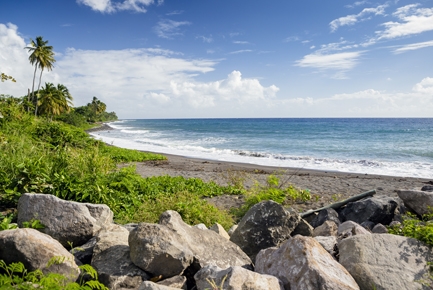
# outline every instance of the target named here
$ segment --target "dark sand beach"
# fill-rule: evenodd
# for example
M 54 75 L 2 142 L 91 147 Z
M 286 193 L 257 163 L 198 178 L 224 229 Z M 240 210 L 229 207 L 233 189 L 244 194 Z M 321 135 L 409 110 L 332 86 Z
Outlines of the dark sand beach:
M 433 180 L 418 178 L 399 177 L 375 175 L 321 171 L 290 168 L 281 168 L 256 165 L 199 159 L 163 154 L 167 157 L 167 161 L 154 161 L 137 163 L 137 172 L 144 177 L 165 175 L 176 176 L 182 176 L 188 178 L 199 178 L 205 181 L 213 181 L 224 186 L 236 177 L 244 178 L 246 187 L 252 186 L 256 180 L 264 185 L 267 176 L 274 174 L 279 176 L 281 181 L 300 189 L 309 189 L 313 197 L 310 202 L 293 205 L 297 210 L 304 211 L 321 207 L 359 194 L 370 190 L 375 189 L 376 195 L 397 196 L 396 191 L 400 189 L 418 189 L 427 184 L 433 184 Z M 210 202 L 221 208 L 235 207 L 242 205 L 242 197 L 234 196 L 223 196 L 211 199 Z
M 256 181 L 265 184 L 267 177 L 271 174 L 277 175 L 285 186 L 292 185 L 299 189 L 309 189 L 312 196 L 311 201 L 292 205 L 296 209 L 302 211 L 319 208 L 348 198 L 370 190 L 376 190 L 376 196 L 382 195 L 396 197 L 398 189 L 419 189 L 426 184 L 433 184 L 431 179 L 350 173 L 289 168 L 273 167 L 250 164 L 192 158 L 166 154 L 161 154 L 168 158 L 164 161 L 152 161 L 136 163 L 137 173 L 144 177 L 167 175 L 174 176 L 182 176 L 186 178 L 199 178 L 205 181 L 213 181 L 221 185 L 227 185 L 234 179 L 243 179 L 245 187 L 252 187 Z M 222 196 L 209 199 L 210 202 L 223 209 L 228 209 L 232 207 L 239 207 L 243 202 L 243 196 Z M 92 132 L 103 130 L 113 130 L 109 125 L 104 124 L 100 127 L 92 129 Z

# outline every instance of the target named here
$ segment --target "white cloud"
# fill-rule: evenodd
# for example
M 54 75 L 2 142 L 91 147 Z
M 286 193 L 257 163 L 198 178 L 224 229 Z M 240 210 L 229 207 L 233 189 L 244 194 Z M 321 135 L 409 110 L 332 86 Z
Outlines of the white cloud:
M 185 12 L 182 10 L 175 10 L 177 11 L 173 11 L 165 14 L 168 16 L 177 15 L 183 14 Z
M 247 41 L 233 41 L 234 44 L 249 44 L 249 42 Z
M 239 50 L 231 52 L 228 53 L 230 54 L 235 54 L 246 53 L 251 52 L 253 51 L 248 49 L 246 50 Z
M 384 5 L 380 5 L 374 8 L 364 8 L 360 13 L 356 14 L 348 15 L 334 20 L 329 23 L 332 32 L 335 32 L 339 27 L 344 26 L 348 26 L 353 25 L 359 21 L 363 21 L 368 19 L 367 15 L 384 15 L 385 13 L 385 8 L 389 5 L 385 4 Z
M 365 5 L 363 4 L 367 4 L 370 2 L 366 1 L 356 1 L 358 2 L 353 2 L 355 3 L 347 5 L 344 7 L 350 8 L 354 8 L 358 6 Z
M 202 39 L 202 41 L 206 43 L 210 43 L 213 42 L 213 39 L 211 34 L 209 37 L 203 36 L 197 36 L 196 38 Z
M 24 49 L 27 45 L 21 35 L 19 35 L 17 26 L 13 24 L 9 23 L 5 25 L 0 23 L 0 65 L 1 63 L 0 71 L 12 76 L 16 79 L 16 83 L 8 82 L 0 83 L 1 89 L 0 93 L 9 94 L 16 96 L 22 96 L 27 94 L 27 88 L 31 89 L 34 70 L 34 67 L 28 62 L 28 52 Z M 48 74 L 44 71 L 44 77 Z
M 405 45 L 398 48 L 393 51 L 396 54 L 402 53 L 408 51 L 416 50 L 419 49 L 433 46 L 433 41 L 429 41 L 425 42 L 415 43 Z
M 119 11 L 126 10 L 130 10 L 136 12 L 144 13 L 148 10 L 144 7 L 150 6 L 156 2 L 153 0 L 125 0 L 121 2 L 117 2 L 110 0 L 76 0 L 77 3 L 89 6 L 92 10 L 103 13 L 113 13 Z M 161 4 L 164 0 L 158 0 L 156 4 Z
M 301 39 L 297 36 L 290 36 L 283 40 L 283 42 L 293 42 L 298 41 Z
M 153 28 L 158 36 L 162 38 L 170 39 L 174 37 L 174 36 L 183 35 L 183 33 L 179 31 L 181 26 L 190 25 L 191 23 L 187 21 L 175 21 L 167 19 L 163 20 L 159 21 L 157 25 Z
M 274 97 L 279 90 L 275 85 L 265 87 L 261 85 L 258 79 L 244 79 L 239 71 L 233 71 L 226 79 L 218 81 L 205 83 L 195 82 L 184 82 L 180 83 L 175 81 L 171 82 L 171 87 L 173 95 L 177 97 L 186 99 L 190 105 L 196 108 L 201 107 L 213 107 L 218 105 L 222 102 L 235 101 L 241 104 L 263 100 Z
M 433 8 L 419 8 L 419 4 L 411 4 L 399 8 L 392 14 L 400 20 L 400 22 L 387 22 L 382 24 L 386 29 L 382 31 L 377 31 L 378 39 L 391 39 L 420 33 L 433 30 Z
M 433 78 L 427 77 L 422 80 L 422 81 L 418 83 L 413 87 L 413 91 L 426 94 L 429 94 L 433 96 Z
M 315 53 L 304 56 L 301 60 L 296 61 L 295 67 L 296 66 L 308 68 L 313 68 L 321 70 L 336 70 L 338 73 L 334 75 L 334 78 L 346 78 L 345 72 L 353 68 L 357 64 L 359 59 L 363 52 L 361 51 L 354 52 L 344 52 L 340 53 L 328 54 Z

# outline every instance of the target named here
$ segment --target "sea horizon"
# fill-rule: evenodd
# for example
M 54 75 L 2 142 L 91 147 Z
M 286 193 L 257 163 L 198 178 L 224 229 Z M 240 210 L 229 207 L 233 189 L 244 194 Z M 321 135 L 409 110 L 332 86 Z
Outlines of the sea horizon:
M 371 174 L 406 177 L 433 178 L 433 147 L 430 142 L 433 138 L 433 118 L 408 118 L 184 118 L 162 119 L 124 119 L 108 123 L 114 130 L 92 133 L 94 137 L 114 146 L 132 149 L 197 158 L 268 166 L 366 174 Z

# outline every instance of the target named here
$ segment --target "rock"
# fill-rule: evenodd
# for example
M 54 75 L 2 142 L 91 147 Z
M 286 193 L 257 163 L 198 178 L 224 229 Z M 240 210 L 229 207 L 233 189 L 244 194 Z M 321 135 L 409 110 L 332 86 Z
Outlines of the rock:
M 337 233 L 338 239 L 339 240 L 341 240 L 351 236 L 358 235 L 365 235 L 365 234 L 369 235 L 372 233 L 360 225 L 352 221 L 347 221 L 339 225 Z
M 432 253 L 430 249 L 420 241 L 414 239 L 401 236 L 386 234 L 376 234 L 372 235 L 360 235 L 351 237 L 343 240 L 338 244 L 339 250 L 339 261 L 351 274 L 357 282 L 361 289 L 398 289 L 421 289 L 422 285 L 418 282 L 427 277 L 429 268 L 426 262 L 431 261 Z
M 336 250 L 335 250 L 337 243 L 337 238 L 334 236 L 317 236 L 313 238 L 329 253 L 334 257 L 335 253 L 336 255 Z
M 194 274 L 201 268 L 209 264 L 213 264 L 223 268 L 227 268 L 231 266 L 236 266 L 251 267 L 252 262 L 249 258 L 238 246 L 214 232 L 209 230 L 201 230 L 184 223 L 178 213 L 174 211 L 166 211 L 161 216 L 158 224 L 140 223 L 135 230 L 131 231 L 129 238 L 129 244 L 131 252 L 131 258 L 135 265 L 155 276 L 162 275 L 162 278 L 168 278 L 173 276 L 180 275 L 188 268 Z
M 395 211 L 398 206 L 398 202 L 393 198 L 384 196 L 385 197 L 372 197 L 354 202 L 349 203 L 339 211 L 340 216 L 343 221 L 353 221 L 359 224 L 365 221 L 370 221 L 374 223 L 380 223 L 388 225 L 392 220 L 394 216 Z
M 138 288 L 138 290 L 179 290 L 179 288 L 176 288 L 168 286 L 162 285 L 149 281 L 144 281 Z
M 291 236 L 299 235 L 306 236 L 312 236 L 313 234 L 314 229 L 308 222 L 303 219 L 302 218 L 296 227 L 291 234 Z
M 414 190 L 398 190 L 397 193 L 399 197 L 403 200 L 404 204 L 421 216 L 425 214 L 431 213 L 431 207 L 433 207 L 433 192 Z
M 195 227 L 202 230 L 208 230 L 208 229 L 205 224 L 201 223 L 194 226 Z
M 298 235 L 284 242 L 279 248 L 273 247 L 260 251 L 256 258 L 256 272 L 275 276 L 281 280 L 286 290 L 289 289 L 293 290 L 308 289 L 330 289 L 337 290 L 360 289 L 355 281 L 347 271 L 313 238 Z
M 316 228 L 321 225 L 326 221 L 329 220 L 334 221 L 337 225 L 338 226 L 341 222 L 339 219 L 338 213 L 333 209 L 331 208 L 327 209 L 325 209 L 320 211 L 316 217 L 310 223 L 313 228 Z
M 129 231 L 130 232 L 137 227 L 138 223 L 127 223 L 129 224 L 125 224 L 121 226 L 123 227 Z
M 78 278 L 80 271 L 75 261 L 74 256 L 70 253 L 57 241 L 51 237 L 34 229 L 27 228 L 0 231 L 0 260 L 4 260 L 7 265 L 13 262 L 22 262 L 28 271 L 34 271 L 40 268 L 44 274 L 51 273 L 56 273 L 64 275 L 70 281 L 74 281 Z M 57 260 L 59 262 L 50 263 Z M 53 265 L 48 266 L 49 263 Z
M 374 228 L 375 224 L 374 222 L 369 221 L 365 221 L 361 223 L 360 226 L 361 226 L 368 230 L 369 231 L 370 231 Z
M 75 258 L 83 264 L 91 264 L 91 262 L 93 254 L 93 250 L 96 243 L 96 237 L 92 237 L 88 242 L 83 245 L 79 246 L 81 247 L 76 247 L 70 250 L 70 253 L 74 255 Z
M 77 246 L 82 245 L 98 233 L 102 228 L 111 224 L 113 220 L 113 212 L 105 205 L 99 205 L 62 200 L 52 195 L 44 194 L 33 194 L 25 193 L 20 198 L 18 204 L 18 224 L 21 226 L 23 222 L 38 219 L 46 227 L 39 230 L 49 235 L 60 242 L 64 247 Z
M 236 229 L 237 229 L 238 225 L 234 225 L 229 229 L 228 234 L 230 237 Z
M 213 289 L 236 290 L 240 289 L 259 290 L 273 289 L 272 290 L 284 289 L 280 281 L 275 277 L 269 275 L 265 275 L 253 272 L 238 266 L 222 269 L 212 265 L 208 265 L 195 274 L 194 278 L 197 286 L 197 290 Z
M 209 229 L 215 232 L 225 238 L 229 240 L 230 240 L 230 236 L 229 235 L 225 230 L 220 224 L 217 223 L 215 224 Z
M 237 228 L 230 237 L 230 240 L 236 244 L 253 260 L 259 251 L 268 247 L 277 246 L 286 240 L 289 239 L 292 232 L 301 220 L 300 216 L 293 210 L 286 209 L 281 205 L 273 201 L 263 201 L 253 206 L 244 216 L 239 223 Z
M 422 191 L 433 192 L 433 185 L 426 185 L 422 187 L 421 190 Z
M 100 233 L 96 238 L 96 243 L 93 250 L 93 256 L 91 264 L 98 273 L 100 282 L 109 288 L 115 290 L 125 288 L 138 288 L 144 280 L 148 280 L 149 276 L 142 270 L 133 264 L 130 257 L 130 252 L 128 244 L 129 231 L 123 227 L 118 225 L 112 225 L 108 230 Z
M 337 236 L 337 231 L 338 227 L 336 223 L 335 222 L 330 220 L 326 220 L 323 224 L 318 227 L 314 229 L 313 233 L 313 237 L 320 236 Z
M 183 289 L 186 290 L 187 288 L 187 281 L 186 277 L 182 276 L 173 276 L 173 277 L 157 282 L 158 286 L 159 285 L 167 286 L 179 289 Z
M 388 233 L 388 229 L 383 225 L 379 223 L 380 224 L 376 224 L 374 228 L 372 229 L 372 233 L 379 234 Z

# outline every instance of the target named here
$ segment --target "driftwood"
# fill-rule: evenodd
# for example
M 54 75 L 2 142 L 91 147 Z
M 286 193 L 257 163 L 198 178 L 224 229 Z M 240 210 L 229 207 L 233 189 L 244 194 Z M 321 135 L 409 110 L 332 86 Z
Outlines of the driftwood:
M 299 215 L 303 218 L 308 216 L 316 212 L 318 212 L 322 210 L 330 208 L 337 209 L 347 204 L 347 203 L 356 201 L 362 199 L 366 197 L 372 196 L 376 194 L 376 190 L 372 190 L 368 191 L 341 201 L 334 203 L 318 209 L 312 210 L 302 213 Z

